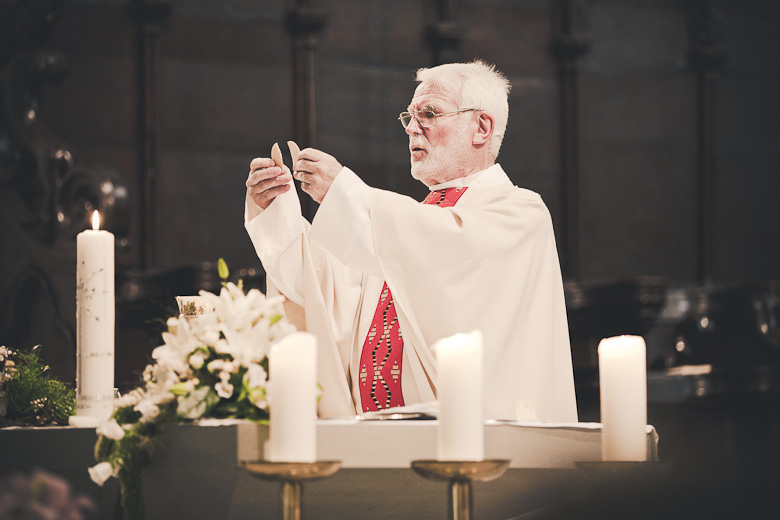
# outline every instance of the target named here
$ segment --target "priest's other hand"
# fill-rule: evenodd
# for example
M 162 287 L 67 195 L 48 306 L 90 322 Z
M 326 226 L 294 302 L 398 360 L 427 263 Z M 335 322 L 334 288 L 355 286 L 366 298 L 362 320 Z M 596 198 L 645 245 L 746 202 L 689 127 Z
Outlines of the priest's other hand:
M 294 177 L 300 181 L 302 190 L 309 195 L 317 202 L 321 203 L 336 176 L 342 168 L 342 165 L 332 156 L 319 150 L 311 148 L 306 148 L 299 153 L 297 160 L 293 165 Z
M 277 196 L 288 191 L 292 186 L 290 182 L 293 178 L 289 170 L 286 166 L 278 167 L 271 158 L 254 158 L 250 164 L 250 173 L 246 183 L 248 194 L 252 199 L 261 209 L 265 210 Z

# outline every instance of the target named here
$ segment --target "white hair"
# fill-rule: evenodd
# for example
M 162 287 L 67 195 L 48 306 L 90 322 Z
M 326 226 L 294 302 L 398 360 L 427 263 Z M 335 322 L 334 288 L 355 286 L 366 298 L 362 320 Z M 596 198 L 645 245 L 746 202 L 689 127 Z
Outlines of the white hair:
M 509 108 L 508 103 L 508 96 L 511 86 L 505 75 L 494 67 L 480 59 L 469 63 L 455 63 L 445 64 L 429 68 L 420 68 L 416 74 L 416 81 L 425 88 L 430 88 L 451 96 L 459 108 L 474 108 L 491 114 L 495 121 L 495 128 L 489 147 L 489 151 L 495 160 L 498 155 L 508 121 Z

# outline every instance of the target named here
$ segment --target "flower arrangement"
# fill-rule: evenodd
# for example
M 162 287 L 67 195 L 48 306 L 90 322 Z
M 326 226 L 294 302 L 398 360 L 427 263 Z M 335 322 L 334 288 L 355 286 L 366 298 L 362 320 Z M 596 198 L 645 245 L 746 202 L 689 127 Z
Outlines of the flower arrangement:
M 99 427 L 95 453 L 98 464 L 88 469 L 91 478 L 100 485 L 114 475 L 120 480 L 120 503 L 125 519 L 144 518 L 139 467 L 144 459 L 153 454 L 158 444 L 156 437 L 166 425 L 178 421 L 188 421 L 204 418 L 235 418 L 263 421 L 269 417 L 266 393 L 268 363 L 267 358 L 270 346 L 296 330 L 284 317 L 281 297 L 267 298 L 258 289 L 251 289 L 245 294 L 240 285 L 224 282 L 219 295 L 201 291 L 200 295 L 214 311 L 189 317 L 170 318 L 167 323 L 169 330 L 161 335 L 164 343 L 152 352 L 153 363 L 147 366 L 143 374 L 144 384 L 119 398 L 111 418 Z M 227 270 L 220 260 L 220 275 L 227 279 Z
M 12 350 L 4 346 L 0 346 L 0 426 L 7 424 L 12 425 L 41 426 L 54 424 L 59 425 L 67 424 L 68 418 L 75 410 L 75 394 L 74 390 L 52 376 L 49 371 L 49 366 L 43 364 L 40 359 L 40 344 L 29 350 Z

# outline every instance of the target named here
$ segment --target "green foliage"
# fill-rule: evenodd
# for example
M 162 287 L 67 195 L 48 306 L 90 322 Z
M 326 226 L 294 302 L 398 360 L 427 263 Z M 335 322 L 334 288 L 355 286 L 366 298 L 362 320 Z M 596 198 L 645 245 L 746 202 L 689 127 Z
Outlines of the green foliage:
M 7 409 L 4 422 L 34 426 L 55 424 L 62 425 L 68 423 L 68 418 L 75 413 L 75 391 L 49 374 L 49 368 L 40 361 L 40 345 L 28 351 L 16 350 L 11 352 L 3 364 L 6 378 L 5 398 Z
M 195 419 L 206 416 L 210 412 L 219 404 L 220 399 L 210 386 L 201 386 L 191 392 L 179 401 L 177 412 L 178 416 L 183 419 Z

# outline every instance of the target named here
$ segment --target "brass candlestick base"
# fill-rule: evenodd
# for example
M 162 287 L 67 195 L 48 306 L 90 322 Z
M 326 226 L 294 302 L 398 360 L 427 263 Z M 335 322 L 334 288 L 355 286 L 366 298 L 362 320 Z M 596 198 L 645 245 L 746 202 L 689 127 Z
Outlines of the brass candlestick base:
M 340 469 L 341 461 L 320 461 L 311 463 L 301 462 L 280 462 L 259 461 L 255 462 L 245 462 L 241 464 L 243 468 L 258 478 L 265 480 L 282 481 L 281 497 L 282 501 L 282 520 L 301 520 L 302 484 L 303 480 L 313 480 L 325 478 L 333 474 Z
M 471 481 L 489 481 L 500 477 L 509 467 L 509 460 L 457 461 L 418 460 L 412 462 L 411 466 L 414 471 L 425 478 L 449 482 L 448 519 L 453 520 L 471 520 L 473 516 L 473 507 Z

